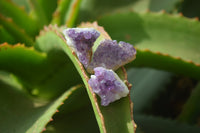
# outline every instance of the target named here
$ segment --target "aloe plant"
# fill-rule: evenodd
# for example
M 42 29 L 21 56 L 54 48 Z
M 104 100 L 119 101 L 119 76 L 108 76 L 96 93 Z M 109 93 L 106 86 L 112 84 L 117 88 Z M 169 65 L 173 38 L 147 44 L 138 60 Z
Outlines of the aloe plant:
M 196 133 L 200 132 L 199 122 L 200 114 L 200 110 L 198 102 L 200 93 L 200 37 L 200 23 L 194 15 L 199 16 L 198 1 L 193 0 L 192 4 L 190 0 L 181 1 L 177 0 L 164 0 L 160 1 L 152 0 L 134 0 L 130 1 L 126 0 L 122 1 L 118 0 L 50 0 L 0 0 L 0 91 L 0 132 L 5 133 L 67 133 L 97 132 L 106 133 L 152 133 L 157 132 L 168 133 L 189 132 Z

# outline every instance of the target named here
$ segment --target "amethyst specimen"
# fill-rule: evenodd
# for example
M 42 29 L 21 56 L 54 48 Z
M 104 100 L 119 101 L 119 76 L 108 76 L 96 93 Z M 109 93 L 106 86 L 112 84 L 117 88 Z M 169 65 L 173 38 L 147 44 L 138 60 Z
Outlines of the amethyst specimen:
M 88 82 L 91 87 L 92 87 L 93 91 L 101 97 L 101 105 L 106 106 L 110 104 L 110 103 L 115 101 L 119 99 L 128 95 L 129 91 L 127 87 L 124 83 L 113 70 L 109 70 L 102 67 L 98 67 L 94 69 L 95 75 L 91 75 L 91 77 L 89 81 Z
M 116 40 L 103 40 L 97 48 L 93 55 L 92 60 L 90 64 L 87 69 L 90 73 L 92 73 L 94 68 L 97 67 L 103 67 L 108 69 L 112 69 L 115 70 L 122 66 L 135 59 L 136 51 L 132 45 L 131 44 L 120 41 L 118 44 Z
M 63 32 L 67 41 L 67 44 L 74 49 L 76 53 L 80 62 L 87 68 L 88 64 L 89 64 L 92 52 L 92 47 L 97 38 L 100 36 L 100 33 L 94 29 L 92 28 L 70 28 L 63 31 Z
M 93 48 L 94 43 L 100 35 L 100 33 L 94 29 L 92 28 L 71 28 L 64 30 L 64 34 L 67 41 L 67 43 L 75 52 L 80 62 L 82 63 L 89 73 L 95 73 L 95 75 L 91 75 L 91 77 L 89 81 L 88 82 L 89 84 L 92 88 L 94 92 L 95 93 L 99 95 L 101 99 L 101 105 L 106 106 L 115 101 L 119 99 L 128 95 L 129 91 L 127 87 L 124 83 L 113 70 L 115 70 L 124 65 L 135 59 L 136 54 L 136 50 L 134 48 L 131 44 L 120 41 L 118 44 L 116 40 L 113 40 L 115 41 L 104 39 L 106 40 L 101 41 L 99 45 L 98 44 Z M 93 56 L 92 54 L 93 51 Z

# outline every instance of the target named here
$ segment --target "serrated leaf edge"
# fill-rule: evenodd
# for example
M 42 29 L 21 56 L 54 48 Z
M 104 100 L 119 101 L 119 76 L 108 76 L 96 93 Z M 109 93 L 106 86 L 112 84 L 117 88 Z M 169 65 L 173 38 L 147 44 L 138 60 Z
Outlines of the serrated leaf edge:
M 95 104 L 92 106 L 95 106 L 96 110 L 97 111 L 99 116 L 101 120 L 102 128 L 103 132 L 106 133 L 105 124 L 104 118 L 98 105 L 97 98 L 91 87 L 88 84 L 89 92 L 87 93 L 90 93 L 94 101 L 95 102 L 91 104 Z M 54 26 L 50 24 L 47 28 L 47 26 L 44 27 L 44 30 L 41 31 L 39 35 L 39 36 L 36 37 L 36 38 L 42 35 L 43 35 L 49 31 L 52 31 L 56 33 L 56 35 L 58 35 L 65 43 L 66 41 L 63 35 L 59 33 L 59 30 L 55 28 L 58 28 L 57 25 L 54 25 Z M 71 48 L 67 45 L 66 45 L 68 48 L 69 49 L 72 51 L 72 55 L 73 54 L 75 59 L 78 64 L 83 75 L 87 82 L 88 82 L 89 79 L 85 70 L 84 69 L 83 65 L 80 62 Z
M 82 86 L 84 86 L 80 84 L 78 85 L 77 85 L 73 87 L 68 90 L 67 91 L 68 94 L 67 95 L 65 98 L 64 100 L 63 98 L 63 100 L 59 106 L 57 108 L 54 113 L 53 115 L 52 113 L 52 116 L 46 124 L 43 129 L 42 132 L 46 131 L 46 126 L 51 122 L 54 120 L 53 117 L 56 113 L 59 113 L 59 109 L 63 104 L 64 106 L 64 103 L 70 96 L 73 92 Z

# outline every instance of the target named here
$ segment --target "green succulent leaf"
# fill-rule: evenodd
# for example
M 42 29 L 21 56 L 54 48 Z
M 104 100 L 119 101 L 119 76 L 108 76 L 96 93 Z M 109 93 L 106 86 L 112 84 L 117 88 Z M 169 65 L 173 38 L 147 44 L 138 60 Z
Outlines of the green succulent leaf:
M 53 122 L 52 121 L 51 125 L 48 125 L 46 129 L 47 129 L 44 133 L 63 133 L 67 132 L 72 133 L 84 133 L 88 132 L 95 133 L 99 133 L 99 129 L 95 118 L 93 110 L 91 106 L 85 106 L 68 114 L 56 115 Z
M 51 2 L 50 2 L 47 0 L 30 0 L 30 3 L 32 16 L 36 17 L 38 25 L 39 23 L 40 25 L 40 29 L 44 27 L 42 26 L 49 24 L 51 21 L 53 16 L 53 12 L 56 10 L 57 4 L 58 1 L 56 0 L 51 0 Z
M 114 11 L 125 10 L 130 9 L 128 10 L 133 10 L 139 12 L 143 12 L 148 10 L 153 11 L 157 11 L 164 10 L 168 12 L 171 12 L 175 7 L 176 3 L 177 3 L 181 0 L 123 0 L 123 2 L 120 1 L 122 0 L 100 0 L 102 1 L 96 0 L 88 0 L 82 2 L 80 8 L 79 22 L 84 21 L 92 20 L 96 20 L 101 15 L 110 13 Z
M 19 27 L 14 23 L 13 23 L 12 19 L 5 18 L 5 17 L 0 14 L 0 25 L 2 25 L 5 30 L 11 35 L 12 35 L 12 36 L 17 42 L 14 43 L 22 42 L 20 43 L 24 43 L 28 46 L 32 46 L 33 44 L 33 40 L 30 36 L 26 34 L 24 30 Z
M 66 100 L 64 106 L 63 104 L 59 110 L 59 113 L 55 114 L 53 118 L 54 120 L 47 125 L 46 129 L 48 129 L 43 133 L 63 133 L 67 131 L 68 132 L 78 133 L 83 132 L 91 132 L 98 133 L 99 131 L 98 125 L 96 120 L 94 114 L 88 95 L 86 90 L 84 86 L 83 86 L 75 92 L 77 93 L 72 93 L 68 99 L 69 100 Z
M 49 54 L 42 53 L 37 51 L 33 48 L 28 48 L 20 44 L 13 46 L 6 44 L 4 44 L 0 46 L 0 61 L 1 59 L 0 65 L 0 69 L 14 74 L 22 83 L 23 81 L 23 85 L 26 86 L 27 91 L 33 95 L 43 98 L 48 99 L 53 98 L 61 94 L 65 89 L 77 84 L 81 82 L 79 76 L 76 71 L 69 59 L 63 53 L 58 51 L 53 53 Z M 51 41 L 53 45 L 53 37 Z M 38 44 L 39 42 L 39 38 L 38 38 Z M 69 75 L 73 75 L 72 77 Z M 12 66 L 14 65 L 15 67 Z
M 29 1 L 25 0 L 12 0 L 13 2 L 14 3 L 15 3 L 22 8 L 26 9 L 24 10 L 29 13 L 30 11 L 30 7 L 29 3 L 30 5 Z
M 7 30 L 2 26 L 0 24 L 0 36 L 1 38 L 0 43 L 8 42 L 9 43 L 14 44 L 16 41 L 13 36 L 9 34 Z
M 200 112 L 199 102 L 200 94 L 200 86 L 199 82 L 192 92 L 189 99 L 187 100 L 186 104 L 185 104 L 183 109 L 181 113 L 178 117 L 178 120 L 181 122 L 186 122 L 192 124 L 196 124 L 198 121 L 198 119 L 200 115 L 199 111 Z
M 63 25 L 64 24 L 66 20 L 65 19 L 66 14 L 70 6 L 70 0 L 62 0 L 56 4 L 58 5 L 56 9 L 57 10 L 53 13 L 53 17 L 52 22 L 54 24 Z
M 42 75 L 36 79 L 36 75 L 39 75 L 38 68 L 36 67 L 37 65 L 41 67 L 39 68 L 42 69 L 43 67 L 44 71 L 42 72 L 45 72 L 45 62 L 46 54 L 40 53 L 36 51 L 32 48 L 27 48 L 23 45 L 19 44 L 15 45 L 16 46 L 9 45 L 5 43 L 0 46 L 0 58 L 1 62 L 0 69 L 3 70 L 10 72 L 11 72 L 21 78 L 26 80 L 31 83 L 31 82 L 35 83 L 39 81 L 42 76 Z M 31 67 L 33 71 L 29 71 L 31 70 Z M 12 66 L 14 65 L 15 67 Z
M 57 6 L 57 1 L 59 0 L 51 0 L 51 2 L 48 1 L 50 0 L 37 0 L 39 5 L 41 6 L 46 17 L 49 24 L 51 22 L 53 15 L 52 15 L 55 10 L 56 10 Z
M 164 10 L 168 12 L 170 12 L 174 9 L 175 9 L 176 4 L 181 1 L 179 0 L 138 0 L 140 1 L 136 1 L 133 6 L 133 9 L 134 11 L 143 12 L 147 10 L 153 11 L 157 12 L 156 11 Z
M 58 3 L 58 5 L 56 11 L 54 13 L 52 23 L 60 25 L 66 25 L 67 27 L 71 27 L 73 26 L 78 14 L 80 5 L 82 0 L 60 0 Z
M 41 1 L 37 0 L 30 0 L 32 11 L 33 9 L 33 14 L 35 15 L 37 22 L 39 25 L 40 30 L 43 26 L 48 24 L 48 20 L 49 14 L 48 17 L 46 13 L 49 11 L 45 12 L 45 8 L 43 8 L 43 4 L 44 5 Z M 47 2 L 46 4 L 48 5 Z M 49 1 L 48 3 L 50 3 Z
M 130 67 L 136 66 L 137 67 L 149 67 L 158 69 L 162 70 L 166 70 L 171 72 L 183 75 L 192 77 L 198 79 L 200 79 L 200 74 L 199 76 L 200 69 L 199 71 L 199 66 L 196 65 L 192 62 L 185 61 L 180 58 L 175 58 L 170 56 L 166 54 L 162 54 L 159 52 L 152 52 L 148 50 L 141 50 L 137 49 L 137 57 L 135 61 L 127 65 L 128 69 Z M 152 62 L 153 59 L 153 64 Z
M 15 88 L 15 89 L 23 91 L 23 86 L 18 80 L 16 76 L 11 73 L 3 71 L 0 71 L 0 82 L 4 83 L 4 84 Z
M 200 79 L 200 56 L 199 52 L 200 48 L 199 46 L 200 24 L 197 20 L 190 20 L 178 15 L 174 16 L 163 13 L 144 13 L 124 12 L 119 13 L 114 13 L 110 15 L 103 16 L 98 20 L 99 24 L 103 26 L 110 34 L 113 39 L 128 41 L 136 46 L 138 52 L 137 57 L 135 64 L 141 66 L 153 67 L 170 71 Z M 171 64 L 172 62 L 176 62 L 175 64 Z M 114 23 L 111 26 L 110 23 Z M 162 61 L 163 65 L 160 61 Z
M 28 15 L 26 12 L 10 1 L 5 0 L 1 0 L 0 3 L 0 14 L 5 15 L 3 16 L 11 18 L 16 25 L 25 30 L 25 32 L 29 35 L 33 37 L 34 36 L 38 33 L 38 26 L 35 20 L 29 16 Z
M 128 80 L 132 85 L 133 83 L 133 89 L 131 92 L 131 98 L 134 104 L 134 113 L 145 113 L 150 110 L 151 110 L 153 102 L 159 95 L 161 92 L 165 90 L 167 85 L 170 83 L 172 75 L 171 73 L 148 68 L 132 68 L 127 71 L 128 76 Z
M 62 104 L 66 97 L 70 97 L 70 95 L 79 87 L 74 87 L 65 92 L 60 96 L 54 100 L 49 102 L 45 101 L 39 101 L 28 96 L 24 93 L 12 85 L 12 86 L 5 84 L 1 81 L 0 82 L 0 86 L 1 90 L 0 97 L 0 104 L 1 108 L 0 113 L 0 126 L 1 132 L 7 133 L 16 132 L 20 133 L 24 132 L 29 133 L 38 132 L 42 132 L 45 128 L 46 124 L 50 121 L 51 121 L 52 116 L 57 112 L 59 112 L 57 110 Z
M 136 122 L 141 129 L 143 131 L 149 133 L 159 132 L 162 133 L 187 133 L 189 132 L 196 133 L 200 132 L 200 128 L 196 126 L 187 125 L 187 124 L 178 123 L 177 121 L 159 117 L 153 116 L 144 115 L 140 114 L 136 114 L 134 118 L 135 118 Z

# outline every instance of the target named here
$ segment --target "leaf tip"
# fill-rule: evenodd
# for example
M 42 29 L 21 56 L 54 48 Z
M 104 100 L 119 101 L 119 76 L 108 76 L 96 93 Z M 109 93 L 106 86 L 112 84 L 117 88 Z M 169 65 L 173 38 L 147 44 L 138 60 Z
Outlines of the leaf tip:
M 196 64 L 196 66 L 200 67 L 200 64 Z
M 150 9 L 148 9 L 150 8 L 146 9 L 146 13 L 150 13 Z
M 53 118 L 52 118 L 48 121 L 51 122 L 53 121 Z
M 166 12 L 167 11 L 163 9 L 162 11 L 161 9 L 161 13 L 165 14 Z
M 181 12 L 180 11 L 179 16 L 183 17 L 183 13 Z
M 43 128 L 42 132 L 46 131 L 46 128 Z
M 150 50 L 148 49 L 144 49 L 144 52 L 150 52 Z
M 197 21 L 199 21 L 199 18 L 197 17 L 193 18 Z

